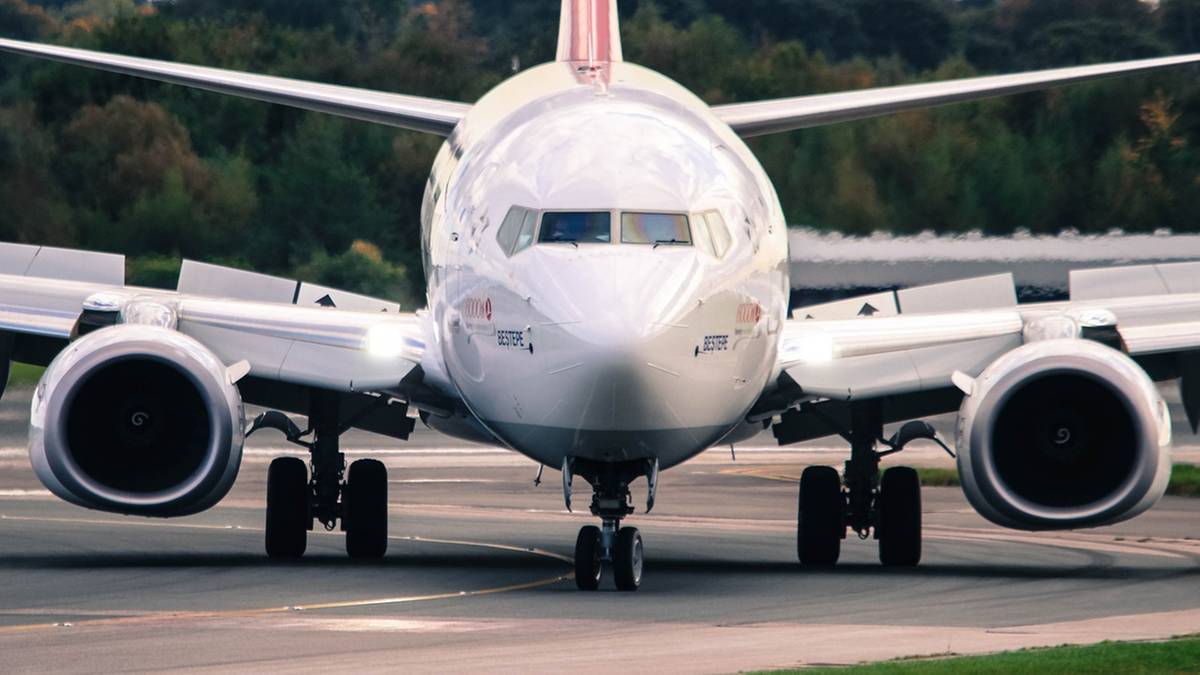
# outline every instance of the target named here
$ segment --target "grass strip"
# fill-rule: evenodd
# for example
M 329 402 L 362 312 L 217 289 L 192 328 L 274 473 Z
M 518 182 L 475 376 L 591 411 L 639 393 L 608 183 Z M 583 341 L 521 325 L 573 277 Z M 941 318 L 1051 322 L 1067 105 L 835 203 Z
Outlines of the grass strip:
M 12 363 L 7 383 L 9 387 L 31 387 L 37 384 L 41 377 L 44 371 L 43 367 L 19 363 Z
M 1188 464 L 1175 464 L 1172 473 L 1166 494 L 1174 496 L 1200 497 L 1200 466 Z M 939 487 L 960 486 L 960 481 L 956 469 L 934 468 L 917 468 L 923 486 Z
M 805 675 L 836 673 L 840 675 L 959 675 L 1049 673 L 1130 674 L 1134 675 L 1154 673 L 1200 673 L 1200 637 L 1187 637 L 1160 642 L 1105 642 L 1090 646 L 1029 649 L 982 656 L 908 659 L 852 667 L 773 671 L 772 675 L 788 674 Z

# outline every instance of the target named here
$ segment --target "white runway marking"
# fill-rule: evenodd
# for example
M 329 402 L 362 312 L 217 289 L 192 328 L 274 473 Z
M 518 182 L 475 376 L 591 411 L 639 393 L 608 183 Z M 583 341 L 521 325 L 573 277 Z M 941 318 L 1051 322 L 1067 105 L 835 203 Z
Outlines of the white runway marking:
M 427 479 L 399 479 L 389 480 L 388 483 L 401 484 L 490 484 L 499 483 L 500 481 L 489 479 L 462 479 L 452 478 L 442 479 L 431 478 Z

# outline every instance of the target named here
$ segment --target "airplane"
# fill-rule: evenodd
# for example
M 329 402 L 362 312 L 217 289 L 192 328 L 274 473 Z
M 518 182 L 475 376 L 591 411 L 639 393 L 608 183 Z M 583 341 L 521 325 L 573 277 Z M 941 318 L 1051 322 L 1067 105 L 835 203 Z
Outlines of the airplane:
M 29 451 L 37 476 L 54 495 L 84 508 L 149 517 L 184 516 L 212 507 L 232 488 L 246 435 L 274 429 L 311 456 L 275 458 L 268 469 L 265 548 L 271 558 L 301 557 L 314 524 L 343 529 L 349 556 L 374 559 L 387 552 L 387 470 L 374 458 L 346 464 L 338 439 L 350 427 L 407 439 L 417 420 L 452 437 L 503 445 L 561 473 L 566 507 L 581 481 L 591 487 L 590 511 L 601 524 L 581 527 L 574 547 L 575 582 L 580 590 L 596 590 L 607 568 L 617 589 L 635 591 L 643 582 L 644 544 L 638 529 L 624 524 L 635 511 L 632 483 L 646 479 L 645 513 L 654 508 L 660 474 L 718 444 L 734 444 L 771 428 L 780 445 L 837 434 L 851 446 L 843 471 L 823 465 L 804 469 L 798 490 L 797 555 L 802 568 L 835 565 L 848 532 L 875 537 L 883 566 L 917 566 L 922 554 L 920 480 L 911 467 L 880 468 L 881 460 L 920 438 L 944 444 L 922 417 L 957 411 L 956 456 L 966 498 L 990 522 L 1025 530 L 1075 529 L 1115 523 L 1141 514 L 1163 496 L 1170 472 L 1171 421 L 1155 382 L 1179 378 L 1190 423 L 1200 422 L 1200 267 L 1192 263 L 1074 271 L 1068 301 L 1018 305 L 1010 274 L 911 288 L 789 311 L 788 229 L 776 191 L 745 138 L 1198 63 L 1191 55 L 713 106 L 661 74 L 623 60 L 616 0 L 563 0 L 557 60 L 518 73 L 473 104 L 380 92 L 3 39 L 1 50 L 446 137 L 426 185 L 420 221 L 427 308 L 406 313 L 393 303 L 281 278 L 185 260 L 175 292 L 126 286 L 121 256 L 16 244 L 0 245 L 0 359 L 48 366 L 33 396 Z M 247 425 L 244 404 L 267 408 Z M 884 424 L 906 423 L 885 439 Z

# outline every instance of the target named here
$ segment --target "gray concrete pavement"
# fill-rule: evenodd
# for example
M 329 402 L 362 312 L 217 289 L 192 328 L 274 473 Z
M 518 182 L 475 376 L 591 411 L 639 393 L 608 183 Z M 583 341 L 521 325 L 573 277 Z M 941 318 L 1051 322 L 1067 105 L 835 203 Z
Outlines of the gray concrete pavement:
M 262 554 L 261 529 L 266 462 L 286 449 L 265 434 L 252 439 L 238 483 L 226 501 L 202 515 L 170 521 L 127 518 L 70 507 L 43 493 L 25 459 L 22 395 L 0 402 L 0 668 L 5 672 L 146 671 L 168 669 L 285 671 L 340 668 L 364 671 L 596 671 L 635 666 L 666 672 L 713 672 L 951 652 L 968 653 L 1046 644 L 1158 637 L 1200 631 L 1200 501 L 1168 498 L 1149 514 L 1115 527 L 1078 533 L 1034 534 L 999 530 L 974 514 L 956 489 L 927 489 L 925 563 L 914 570 L 886 570 L 877 565 L 874 542 L 847 540 L 841 565 L 831 571 L 802 570 L 794 561 L 795 484 L 747 474 L 778 474 L 797 464 L 840 461 L 835 443 L 811 443 L 796 451 L 771 450 L 763 438 L 739 448 L 736 464 L 726 447 L 664 474 L 656 511 L 630 520 L 644 532 L 648 560 L 645 584 L 637 594 L 575 592 L 568 562 L 576 530 L 592 518 L 564 512 L 555 472 L 535 489 L 533 463 L 519 456 L 420 432 L 407 444 L 358 433 L 346 439 L 352 458 L 370 453 L 388 464 L 392 495 L 390 555 L 373 564 L 348 561 L 340 533 L 313 533 L 309 555 L 296 563 L 271 563 Z M 922 448 L 905 459 L 919 463 L 945 463 L 938 451 Z

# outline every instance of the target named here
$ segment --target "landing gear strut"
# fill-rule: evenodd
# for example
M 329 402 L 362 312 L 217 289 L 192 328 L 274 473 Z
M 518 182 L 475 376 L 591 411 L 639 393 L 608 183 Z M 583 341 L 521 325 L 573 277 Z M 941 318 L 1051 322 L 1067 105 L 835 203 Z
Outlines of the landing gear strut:
M 387 474 L 383 463 L 372 459 L 361 459 L 352 463 L 347 474 L 344 454 L 340 451 L 339 438 L 349 428 L 341 426 L 339 397 L 329 392 L 313 391 L 309 414 L 309 430 L 302 431 L 287 417 L 277 412 L 264 413 L 256 419 L 249 433 L 265 427 L 282 431 L 290 442 L 308 449 L 310 453 L 311 478 L 303 460 L 295 457 L 274 458 L 269 467 L 265 537 L 267 555 L 273 558 L 295 558 L 304 554 L 308 530 L 312 530 L 315 520 L 331 531 L 340 523 L 346 534 L 346 550 L 352 558 L 381 558 L 387 549 Z M 311 434 L 313 441 L 303 440 Z
M 908 442 L 920 438 L 937 440 L 932 428 L 924 422 L 910 422 L 888 441 L 882 438 L 882 411 L 878 401 L 868 401 L 850 405 L 850 429 L 844 429 L 830 419 L 824 418 L 851 446 L 851 455 L 844 467 L 844 483 L 832 467 L 807 467 L 801 476 L 797 528 L 797 549 L 800 563 L 812 566 L 826 566 L 836 564 L 840 554 L 841 541 L 849 527 L 862 539 L 868 538 L 872 531 L 879 544 L 880 561 L 887 566 L 916 566 L 921 558 L 921 512 L 920 481 L 916 471 L 907 467 L 890 468 L 881 474 L 879 468 L 882 457 L 901 451 Z M 880 442 L 889 448 L 884 451 L 876 450 Z
M 644 553 L 642 536 L 637 528 L 620 525 L 620 521 L 634 512 L 629 486 L 632 481 L 644 475 L 650 481 L 651 489 L 648 504 L 652 504 L 657 483 L 657 463 L 636 462 L 604 463 L 577 458 L 564 462 L 564 493 L 569 500 L 571 480 L 574 475 L 583 476 L 593 487 L 593 495 L 590 506 L 591 513 L 601 519 L 601 527 L 591 525 L 580 528 L 575 547 L 575 575 L 577 587 L 581 590 L 593 591 L 599 588 L 605 564 L 611 567 L 616 588 L 623 591 L 636 591 L 640 586 L 643 574 Z

